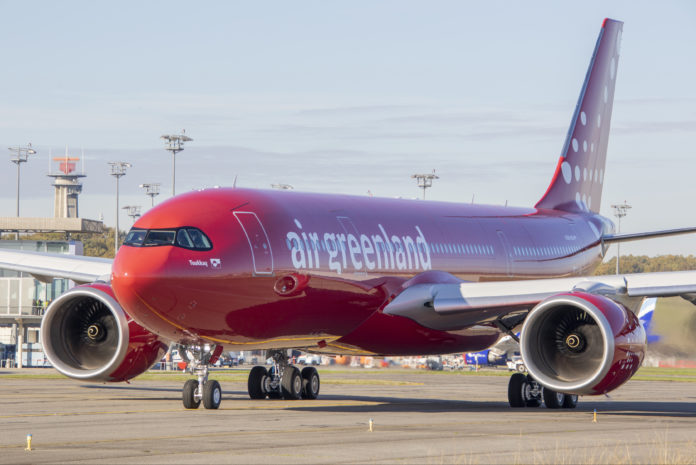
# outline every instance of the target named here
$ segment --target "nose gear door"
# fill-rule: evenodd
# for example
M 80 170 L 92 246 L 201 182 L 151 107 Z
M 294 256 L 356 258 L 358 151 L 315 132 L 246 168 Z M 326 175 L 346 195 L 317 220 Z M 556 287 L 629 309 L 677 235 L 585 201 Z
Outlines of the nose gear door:
M 271 247 L 269 239 L 265 229 L 255 213 L 251 212 L 235 211 L 233 214 L 239 222 L 247 238 L 251 251 L 254 271 L 254 275 L 273 275 L 273 259 Z

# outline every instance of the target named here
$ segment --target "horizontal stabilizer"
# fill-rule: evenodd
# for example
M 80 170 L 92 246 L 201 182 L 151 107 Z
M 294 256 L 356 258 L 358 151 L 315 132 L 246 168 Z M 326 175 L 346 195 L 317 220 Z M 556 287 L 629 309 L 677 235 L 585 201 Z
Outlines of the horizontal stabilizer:
M 605 244 L 609 244 L 617 242 L 626 242 L 646 239 L 670 236 L 683 234 L 696 233 L 696 227 L 689 227 L 683 228 L 638 233 L 615 235 L 606 235 L 602 237 L 602 242 Z

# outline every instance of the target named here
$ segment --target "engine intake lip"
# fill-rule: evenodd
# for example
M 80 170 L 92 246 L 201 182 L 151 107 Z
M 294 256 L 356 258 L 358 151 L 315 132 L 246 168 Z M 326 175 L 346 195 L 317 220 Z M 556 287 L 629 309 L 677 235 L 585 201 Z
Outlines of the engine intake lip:
M 41 324 L 41 342 L 47 358 L 54 368 L 68 377 L 87 380 L 110 380 L 109 375 L 119 367 L 127 354 L 129 335 L 128 323 L 126 313 L 115 299 L 105 292 L 89 287 L 76 287 L 55 299 L 47 309 Z M 115 318 L 117 338 L 116 346 L 112 356 L 98 368 L 86 368 L 80 367 L 68 346 L 63 329 L 66 319 L 72 317 L 71 311 L 76 312 L 74 304 L 82 299 L 97 300 L 106 307 L 111 315 Z
M 592 388 L 598 384 L 609 372 L 613 360 L 615 349 L 615 341 L 613 332 L 606 317 L 595 305 L 578 296 L 564 295 L 549 298 L 536 306 L 530 313 L 526 319 L 521 332 L 520 348 L 521 354 L 528 371 L 534 379 L 546 387 L 559 392 L 575 394 L 593 394 Z M 562 311 L 562 307 L 571 307 L 583 310 L 589 314 L 596 324 L 601 334 L 601 338 L 604 344 L 603 353 L 596 369 L 579 381 L 564 381 L 552 376 L 553 369 L 540 353 L 542 349 L 538 341 L 547 319 L 554 311 Z

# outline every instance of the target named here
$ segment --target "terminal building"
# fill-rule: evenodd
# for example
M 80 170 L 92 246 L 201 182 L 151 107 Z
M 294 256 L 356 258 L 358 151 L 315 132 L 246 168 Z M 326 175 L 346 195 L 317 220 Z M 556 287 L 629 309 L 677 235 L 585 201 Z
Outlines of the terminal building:
M 43 366 L 47 364 L 40 345 L 39 330 L 43 314 L 47 306 L 51 301 L 74 285 L 71 280 L 65 279 L 30 275 L 13 271 L 0 269 L 0 367 L 14 367 Z M 79 218 L 78 197 L 82 190 L 81 179 L 87 175 L 75 173 L 77 157 L 69 157 L 66 152 L 65 157 L 54 158 L 53 162 L 58 162 L 58 172 L 47 174 L 53 179 L 54 195 L 54 216 L 37 218 L 17 217 L 0 217 L 0 232 L 22 234 L 56 232 L 65 234 L 65 241 L 19 240 L 0 240 L 0 249 L 76 255 L 84 255 L 82 242 L 70 240 L 70 235 L 74 233 L 103 233 L 103 225 L 101 221 Z

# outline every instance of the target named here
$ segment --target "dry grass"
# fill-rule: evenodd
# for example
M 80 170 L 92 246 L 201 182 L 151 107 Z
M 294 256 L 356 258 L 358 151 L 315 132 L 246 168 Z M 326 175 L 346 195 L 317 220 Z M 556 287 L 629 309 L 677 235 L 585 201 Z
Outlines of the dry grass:
M 612 443 L 609 439 L 600 443 L 570 444 L 556 442 L 551 448 L 539 446 L 538 436 L 533 439 L 519 435 L 517 450 L 509 452 L 473 453 L 454 455 L 445 452 L 433 453 L 425 463 L 436 465 L 510 464 L 515 465 L 531 464 L 538 465 L 600 465 L 609 464 L 623 465 L 646 464 L 679 465 L 696 465 L 696 442 L 669 442 L 669 431 L 654 434 L 652 441 L 637 441 Z M 490 438 L 491 449 L 495 449 L 495 438 Z

